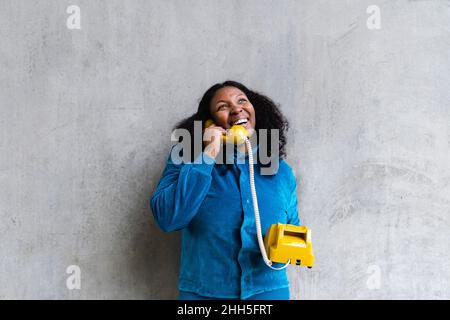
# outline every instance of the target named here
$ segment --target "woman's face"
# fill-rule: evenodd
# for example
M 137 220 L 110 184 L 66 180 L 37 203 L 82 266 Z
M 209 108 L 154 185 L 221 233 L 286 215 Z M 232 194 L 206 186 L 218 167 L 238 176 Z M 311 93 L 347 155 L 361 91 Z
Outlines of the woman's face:
M 214 122 L 225 129 L 229 129 L 233 124 L 239 124 L 245 127 L 249 132 L 253 132 L 256 126 L 255 111 L 247 96 L 239 89 L 234 87 L 225 87 L 217 90 L 211 101 L 210 106 L 210 111 Z

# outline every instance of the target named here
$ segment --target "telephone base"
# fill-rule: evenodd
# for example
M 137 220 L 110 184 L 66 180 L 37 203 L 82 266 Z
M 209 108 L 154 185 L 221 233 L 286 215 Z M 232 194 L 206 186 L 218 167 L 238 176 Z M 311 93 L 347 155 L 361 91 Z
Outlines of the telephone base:
M 299 226 L 279 223 L 271 225 L 265 237 L 264 242 L 265 247 L 268 258 L 273 262 L 286 264 L 290 260 L 290 264 L 312 268 L 314 264 L 314 258 L 311 241 L 311 230 L 304 226 Z

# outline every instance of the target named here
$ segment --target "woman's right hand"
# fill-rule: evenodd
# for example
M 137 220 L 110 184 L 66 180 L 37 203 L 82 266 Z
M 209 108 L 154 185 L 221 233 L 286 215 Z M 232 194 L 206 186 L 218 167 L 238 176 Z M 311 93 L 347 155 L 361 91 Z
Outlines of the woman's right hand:
M 205 153 L 210 157 L 215 159 L 218 154 L 220 150 L 221 142 L 223 134 L 224 135 L 226 135 L 226 130 L 223 128 L 219 126 L 213 125 L 211 125 L 204 130 L 203 138 L 203 142 L 205 147 L 204 152 Z

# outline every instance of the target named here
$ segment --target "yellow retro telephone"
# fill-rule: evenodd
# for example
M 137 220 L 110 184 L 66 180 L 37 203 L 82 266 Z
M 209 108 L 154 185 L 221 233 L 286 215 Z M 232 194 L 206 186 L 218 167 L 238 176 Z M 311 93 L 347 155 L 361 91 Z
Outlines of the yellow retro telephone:
M 256 194 L 254 179 L 254 171 L 253 166 L 254 162 L 252 149 L 247 130 L 241 125 L 233 125 L 222 138 L 224 143 L 232 143 L 239 144 L 246 143 L 248 151 L 250 178 L 250 184 L 254 210 L 257 235 L 259 247 L 263 258 L 266 265 L 273 269 L 280 270 L 285 268 L 290 264 L 294 264 L 311 268 L 314 264 L 314 258 L 311 241 L 311 230 L 304 226 L 299 226 L 287 224 L 272 224 L 267 233 L 263 242 L 261 227 L 258 204 Z M 205 122 L 205 129 L 214 124 L 213 120 L 210 119 Z M 284 263 L 284 266 L 277 268 L 272 266 L 273 262 Z

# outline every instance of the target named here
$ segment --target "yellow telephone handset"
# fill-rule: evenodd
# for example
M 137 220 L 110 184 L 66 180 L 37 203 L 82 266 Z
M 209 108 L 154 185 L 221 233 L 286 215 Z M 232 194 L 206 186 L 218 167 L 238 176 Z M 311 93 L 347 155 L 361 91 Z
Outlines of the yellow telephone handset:
M 239 145 L 245 143 L 245 138 L 248 137 L 248 133 L 246 129 L 246 128 L 241 125 L 233 125 L 228 131 L 227 129 L 227 134 L 222 136 L 222 139 L 224 143 L 236 144 Z M 205 129 L 212 125 L 214 125 L 214 121 L 212 119 L 208 119 L 205 123 Z

